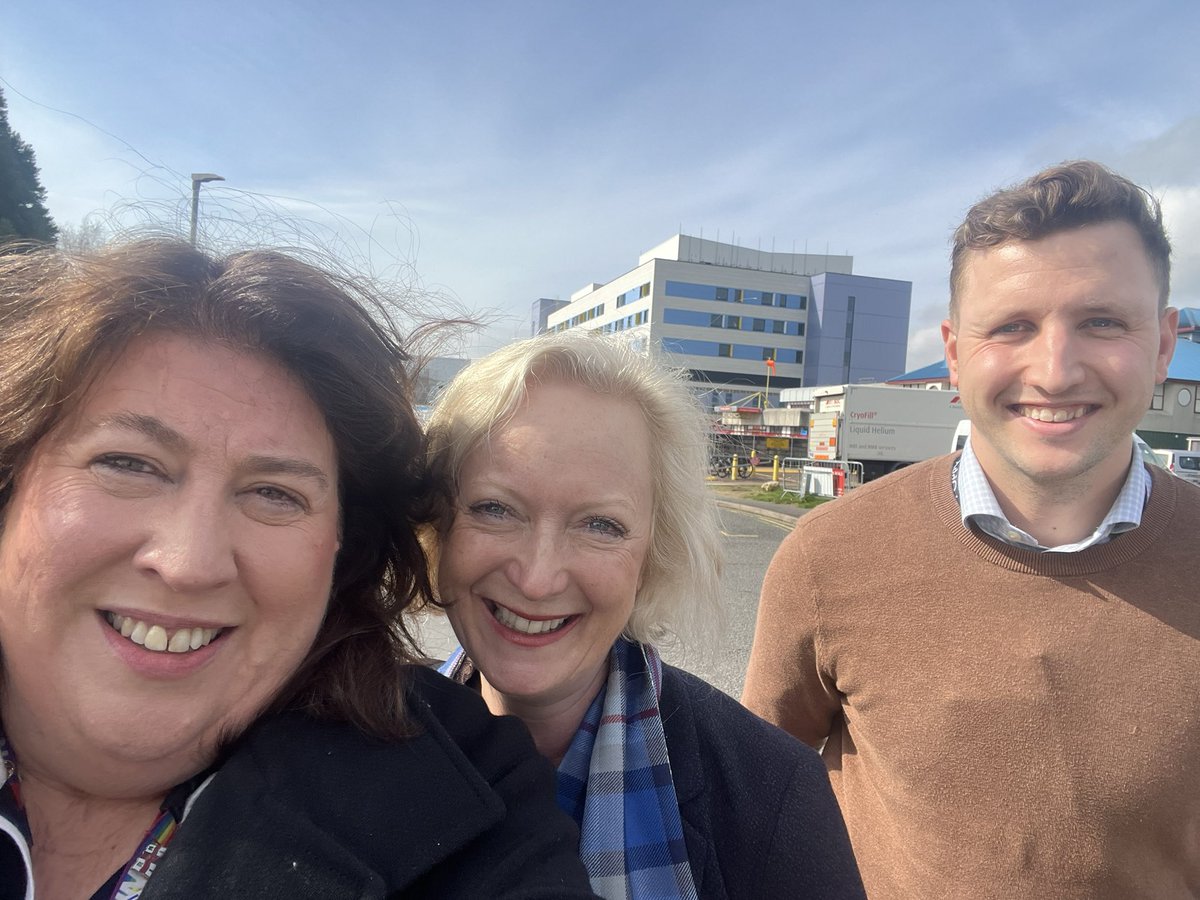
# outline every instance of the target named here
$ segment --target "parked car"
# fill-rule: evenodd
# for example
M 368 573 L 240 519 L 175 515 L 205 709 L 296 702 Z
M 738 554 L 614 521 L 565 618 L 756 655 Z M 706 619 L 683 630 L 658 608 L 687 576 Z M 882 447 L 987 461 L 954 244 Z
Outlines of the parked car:
M 1161 460 L 1161 464 L 1175 475 L 1200 486 L 1200 451 L 1189 451 L 1173 449 L 1156 449 L 1151 451 Z
M 1135 432 L 1133 436 L 1135 446 L 1141 454 L 1144 462 L 1162 468 L 1167 468 L 1162 458 Z

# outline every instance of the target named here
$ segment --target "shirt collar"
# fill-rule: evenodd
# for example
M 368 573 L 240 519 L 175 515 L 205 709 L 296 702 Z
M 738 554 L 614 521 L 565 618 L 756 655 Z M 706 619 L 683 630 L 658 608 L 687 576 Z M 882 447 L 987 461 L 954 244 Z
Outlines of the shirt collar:
M 985 533 L 1011 546 L 1038 551 L 1074 552 L 1108 541 L 1117 534 L 1137 528 L 1140 524 L 1143 510 L 1150 494 L 1151 480 L 1139 454 L 1132 454 L 1128 475 L 1110 510 L 1092 534 L 1079 541 L 1054 547 L 1046 547 L 1029 534 L 1011 523 L 1003 512 L 973 450 L 969 435 L 956 466 L 956 490 L 963 524 L 969 526 L 973 524 Z

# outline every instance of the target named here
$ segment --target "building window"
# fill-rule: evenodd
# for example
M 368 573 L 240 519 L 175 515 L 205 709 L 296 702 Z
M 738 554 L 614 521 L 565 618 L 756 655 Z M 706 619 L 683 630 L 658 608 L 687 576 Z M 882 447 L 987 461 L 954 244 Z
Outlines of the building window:
M 619 308 L 638 299 L 643 298 L 649 294 L 649 282 L 637 288 L 633 288 L 626 291 L 617 297 L 615 305 Z
M 714 342 L 700 341 L 684 339 L 667 338 L 662 341 L 662 349 L 668 352 L 691 355 L 712 357 L 717 355 L 718 345 Z
M 757 345 L 737 344 L 732 344 L 732 358 L 751 361 L 757 361 L 761 359 L 761 346 Z
M 740 330 L 741 326 L 741 318 L 737 316 L 725 316 L 725 328 L 736 330 Z
M 773 293 L 769 292 L 763 292 L 761 299 L 761 304 L 765 306 L 770 306 L 774 304 L 774 297 Z
M 701 285 L 684 282 L 666 281 L 665 290 L 666 295 L 695 299 L 708 300 L 718 299 L 717 294 L 720 289 L 707 285 Z
M 696 311 L 668 308 L 663 309 L 663 324 L 691 325 L 701 327 L 709 327 L 713 325 L 713 316 L 707 313 Z M 715 326 L 720 327 L 720 316 L 717 314 Z
M 743 303 L 743 291 L 740 289 L 735 289 L 733 293 L 732 302 L 739 303 Z
M 752 330 L 758 332 L 764 332 L 765 330 L 766 320 L 759 318 L 754 318 L 752 321 Z
M 768 348 L 764 347 L 762 350 L 762 360 L 775 360 L 777 352 L 775 348 Z
M 718 344 L 718 356 L 723 357 L 732 357 L 732 344 Z
M 853 343 L 853 335 L 854 325 L 853 320 L 856 298 L 850 295 L 847 299 L 847 311 L 844 338 L 843 371 L 843 380 L 848 382 L 850 378 L 851 354 Z
M 1162 383 L 1155 386 L 1151 402 L 1150 409 L 1155 410 L 1162 410 L 1164 407 L 1164 397 L 1165 387 Z
M 719 314 L 712 314 L 710 318 L 710 327 L 721 328 L 724 324 L 724 315 L 717 313 Z
M 795 356 L 794 362 L 797 364 L 803 364 L 803 359 L 804 355 L 802 350 L 794 350 Z
M 721 301 L 728 301 L 729 297 L 729 293 L 728 288 L 722 287 L 716 287 L 715 292 L 714 299 Z
M 772 333 L 779 334 L 785 334 L 785 322 L 781 320 L 772 320 Z

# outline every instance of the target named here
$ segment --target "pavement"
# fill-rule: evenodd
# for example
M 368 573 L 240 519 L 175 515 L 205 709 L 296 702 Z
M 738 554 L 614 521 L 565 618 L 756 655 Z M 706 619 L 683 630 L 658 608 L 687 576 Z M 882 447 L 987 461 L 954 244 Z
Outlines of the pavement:
M 809 510 L 788 504 L 778 504 L 765 501 L 754 500 L 741 496 L 736 488 L 729 487 L 729 483 L 709 481 L 709 487 L 714 493 L 718 507 L 747 511 L 752 511 L 757 515 L 788 525 L 794 524 L 797 519 Z M 761 485 L 754 485 L 753 490 L 757 490 Z

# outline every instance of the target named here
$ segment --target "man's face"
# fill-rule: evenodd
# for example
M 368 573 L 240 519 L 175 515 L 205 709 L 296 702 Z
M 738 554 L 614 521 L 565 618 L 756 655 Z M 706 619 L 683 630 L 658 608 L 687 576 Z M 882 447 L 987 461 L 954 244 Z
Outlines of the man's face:
M 1159 289 L 1150 260 L 1136 231 L 1128 223 L 1116 221 L 1058 232 L 1036 241 L 1014 241 L 970 253 L 961 277 L 956 318 L 941 324 L 951 383 L 958 388 L 972 425 L 972 446 L 993 485 L 1003 491 L 1087 491 L 1118 482 L 1130 464 L 1131 433 L 1148 408 L 1155 384 L 1163 382 L 1174 347 L 1177 310 L 1159 310 Z

